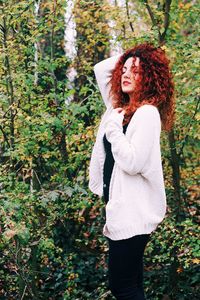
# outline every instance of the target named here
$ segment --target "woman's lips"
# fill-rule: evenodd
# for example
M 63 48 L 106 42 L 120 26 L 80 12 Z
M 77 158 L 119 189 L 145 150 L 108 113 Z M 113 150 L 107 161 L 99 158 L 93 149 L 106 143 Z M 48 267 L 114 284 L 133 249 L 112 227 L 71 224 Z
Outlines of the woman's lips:
M 125 86 L 127 86 L 131 84 L 130 82 L 126 81 L 124 81 L 123 84 Z

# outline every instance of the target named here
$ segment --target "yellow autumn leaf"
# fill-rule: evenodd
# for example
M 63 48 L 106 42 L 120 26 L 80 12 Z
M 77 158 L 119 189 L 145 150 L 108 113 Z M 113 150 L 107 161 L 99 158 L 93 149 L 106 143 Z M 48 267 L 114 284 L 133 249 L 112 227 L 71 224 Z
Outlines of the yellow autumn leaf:
M 166 45 L 162 45 L 164 46 L 161 46 L 161 49 L 165 51 L 167 50 L 167 49 Z
M 189 10 L 192 5 L 192 3 L 186 3 L 184 6 L 185 9 Z
M 200 113 L 197 113 L 195 117 L 198 122 L 200 119 Z
M 200 263 L 200 259 L 196 258 L 192 259 L 192 262 L 195 264 L 199 264 Z

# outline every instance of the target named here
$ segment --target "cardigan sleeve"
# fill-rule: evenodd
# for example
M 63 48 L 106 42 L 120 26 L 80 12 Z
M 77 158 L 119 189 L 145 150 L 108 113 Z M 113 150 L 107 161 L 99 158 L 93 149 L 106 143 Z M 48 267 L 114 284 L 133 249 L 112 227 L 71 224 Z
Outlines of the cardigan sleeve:
M 89 167 L 89 189 L 95 194 L 101 197 L 103 194 L 103 187 L 101 177 L 102 177 L 101 174 L 100 161 L 99 163 L 98 155 L 97 142 L 95 142 L 92 152 Z
M 94 66 L 94 71 L 95 75 L 98 85 L 100 91 L 104 102 L 107 108 L 111 103 L 111 100 L 109 95 L 110 89 L 109 81 L 110 81 L 112 74 L 112 72 L 116 64 L 116 63 L 121 55 L 120 53 L 120 55 L 116 55 L 102 61 L 98 63 Z
M 142 105 L 135 113 L 135 127 L 130 139 L 127 139 L 127 136 L 123 134 L 122 124 L 123 118 L 118 116 L 116 111 L 114 111 L 109 118 L 106 123 L 106 136 L 108 140 L 111 144 L 112 153 L 116 163 L 120 166 L 119 167 L 130 175 L 134 175 L 138 173 L 142 173 L 143 168 L 148 164 L 148 158 L 151 152 L 151 150 L 154 144 L 159 142 L 161 126 L 160 121 L 160 116 L 157 108 L 151 105 Z M 128 126 L 132 126 L 131 122 Z

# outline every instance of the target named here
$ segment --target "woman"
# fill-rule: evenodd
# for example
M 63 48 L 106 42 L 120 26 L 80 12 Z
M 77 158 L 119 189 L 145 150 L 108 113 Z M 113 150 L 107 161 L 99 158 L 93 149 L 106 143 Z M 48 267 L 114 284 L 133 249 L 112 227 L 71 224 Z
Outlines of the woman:
M 113 295 L 119 300 L 144 300 L 143 281 L 143 260 L 144 250 L 151 234 L 164 218 L 166 211 L 166 199 L 160 149 L 160 136 L 161 128 L 167 131 L 171 129 L 173 123 L 174 111 L 173 93 L 174 89 L 169 67 L 169 61 L 161 48 L 155 48 L 152 44 L 145 43 L 128 50 L 123 54 L 109 58 L 95 65 L 94 70 L 101 93 L 107 109 L 102 117 L 93 149 L 89 169 L 89 187 L 93 193 L 104 197 L 106 204 L 106 222 L 103 229 L 103 234 L 107 237 L 109 245 L 109 258 L 108 262 L 109 286 Z

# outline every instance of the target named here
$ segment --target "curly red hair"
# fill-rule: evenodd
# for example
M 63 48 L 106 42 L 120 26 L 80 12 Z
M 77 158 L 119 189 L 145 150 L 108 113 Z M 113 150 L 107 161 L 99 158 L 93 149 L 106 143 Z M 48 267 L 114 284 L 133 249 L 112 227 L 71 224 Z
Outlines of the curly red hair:
M 112 98 L 113 108 L 122 107 L 126 110 L 124 121 L 124 125 L 129 122 L 136 109 L 145 104 L 150 104 L 156 106 L 160 113 L 162 129 L 167 131 L 171 130 L 174 122 L 174 106 L 175 108 L 174 99 L 174 85 L 169 66 L 169 60 L 166 56 L 165 51 L 159 47 L 154 47 L 152 44 L 144 43 L 127 50 L 119 59 L 112 73 L 110 94 Z M 130 57 L 140 57 L 139 70 L 139 78 L 136 82 L 136 86 L 134 90 L 134 101 L 130 103 L 128 94 L 123 93 L 121 87 L 121 79 L 123 66 L 125 62 Z

